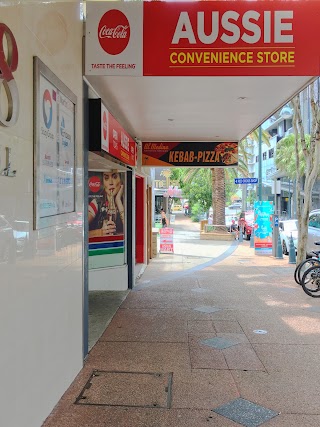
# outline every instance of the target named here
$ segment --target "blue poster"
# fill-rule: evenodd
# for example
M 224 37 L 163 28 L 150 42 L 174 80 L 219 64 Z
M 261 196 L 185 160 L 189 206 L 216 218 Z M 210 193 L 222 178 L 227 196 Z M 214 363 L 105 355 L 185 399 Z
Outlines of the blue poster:
M 274 207 L 272 201 L 259 201 L 254 203 L 254 243 L 255 253 L 259 255 L 272 255 L 272 216 L 274 212 Z

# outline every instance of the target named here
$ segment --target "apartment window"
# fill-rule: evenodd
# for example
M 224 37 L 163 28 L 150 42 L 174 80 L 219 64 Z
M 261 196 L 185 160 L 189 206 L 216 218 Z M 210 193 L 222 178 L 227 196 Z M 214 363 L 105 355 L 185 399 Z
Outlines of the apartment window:
M 255 160 L 257 164 L 259 161 L 259 156 L 256 156 Z
M 274 148 L 270 149 L 268 153 L 269 157 L 269 158 L 273 158 L 274 156 Z
M 267 158 L 267 152 L 264 152 L 263 155 L 263 160 L 266 160 Z

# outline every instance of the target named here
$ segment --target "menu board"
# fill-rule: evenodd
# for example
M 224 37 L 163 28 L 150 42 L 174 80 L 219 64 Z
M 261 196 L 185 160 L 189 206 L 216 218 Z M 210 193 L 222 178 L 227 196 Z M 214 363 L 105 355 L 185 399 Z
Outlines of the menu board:
M 174 253 L 173 236 L 173 228 L 166 228 L 166 227 L 160 229 L 160 253 Z
M 35 195 L 34 199 L 35 213 L 35 228 L 40 228 L 62 222 L 64 215 L 75 211 L 75 97 L 56 76 L 49 71 L 45 74 L 46 67 L 39 60 L 36 65 L 37 73 L 35 104 L 36 117 L 35 140 Z M 49 219 L 56 216 L 61 216 L 56 222 Z

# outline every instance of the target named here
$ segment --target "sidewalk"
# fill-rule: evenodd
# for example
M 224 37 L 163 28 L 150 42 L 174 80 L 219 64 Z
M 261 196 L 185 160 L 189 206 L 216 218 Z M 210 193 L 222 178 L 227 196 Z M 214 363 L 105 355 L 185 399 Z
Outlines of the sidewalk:
M 186 234 L 180 222 L 175 226 L 177 254 L 171 255 L 160 254 L 148 267 L 134 290 L 130 292 L 97 344 L 91 350 L 83 369 L 42 427 L 201 427 L 208 426 L 223 427 L 242 426 L 253 427 L 261 425 L 268 427 L 318 427 L 320 423 L 320 407 L 318 401 L 320 390 L 320 371 L 318 364 L 320 349 L 320 301 L 307 296 L 293 280 L 294 265 L 289 265 L 287 256 L 282 260 L 255 255 L 248 242 L 211 242 L 203 245 L 195 238 L 197 245 L 192 254 L 192 222 Z

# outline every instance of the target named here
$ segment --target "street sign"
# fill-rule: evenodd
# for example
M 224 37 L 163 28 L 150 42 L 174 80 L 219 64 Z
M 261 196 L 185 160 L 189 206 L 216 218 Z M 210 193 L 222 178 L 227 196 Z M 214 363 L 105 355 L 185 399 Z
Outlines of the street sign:
M 257 184 L 258 182 L 258 178 L 235 178 L 234 181 L 235 184 Z
M 274 215 L 274 227 L 279 227 L 279 217 L 276 215 Z

